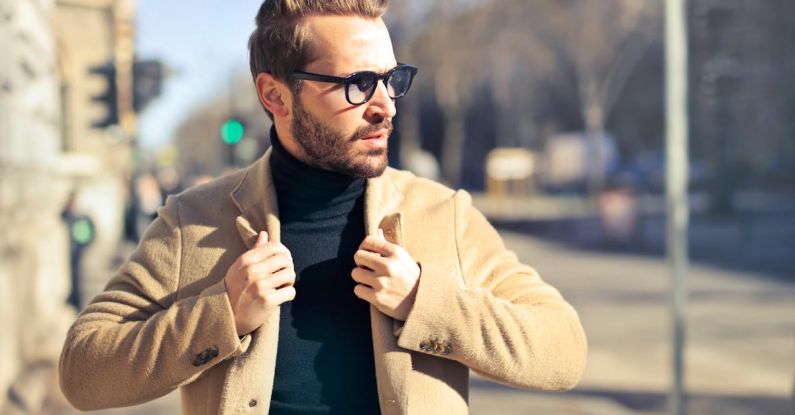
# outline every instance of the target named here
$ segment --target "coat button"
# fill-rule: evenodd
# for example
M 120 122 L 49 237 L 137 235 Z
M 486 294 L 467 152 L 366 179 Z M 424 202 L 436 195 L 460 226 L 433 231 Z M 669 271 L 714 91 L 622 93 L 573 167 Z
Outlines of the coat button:
M 211 360 L 218 356 L 219 352 L 217 347 L 210 347 L 195 356 L 193 363 L 194 366 L 200 366 L 205 364 Z
M 251 399 L 248 404 L 250 408 L 251 407 L 255 407 L 257 404 L 258 403 L 256 399 Z

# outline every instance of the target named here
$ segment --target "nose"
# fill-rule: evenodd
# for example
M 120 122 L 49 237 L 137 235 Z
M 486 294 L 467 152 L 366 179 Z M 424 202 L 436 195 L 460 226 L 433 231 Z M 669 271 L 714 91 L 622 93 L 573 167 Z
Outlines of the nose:
M 378 82 L 374 93 L 372 97 L 367 103 L 368 107 L 365 114 L 369 122 L 380 122 L 383 118 L 392 119 L 396 114 L 395 100 L 389 96 L 386 85 L 382 82 Z

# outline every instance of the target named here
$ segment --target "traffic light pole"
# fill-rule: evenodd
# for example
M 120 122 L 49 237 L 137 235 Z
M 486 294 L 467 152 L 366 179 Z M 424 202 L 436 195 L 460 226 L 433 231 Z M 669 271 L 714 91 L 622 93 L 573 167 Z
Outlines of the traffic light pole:
M 688 124 L 687 39 L 686 0 L 666 0 L 666 27 L 665 31 L 666 59 L 666 181 L 667 223 L 666 249 L 673 276 L 672 303 L 673 342 L 672 361 L 673 385 L 670 396 L 670 412 L 675 415 L 686 415 L 686 399 L 684 383 L 684 361 L 686 326 L 685 308 L 687 296 L 686 281 L 688 262 L 688 242 L 687 238 L 688 224 Z

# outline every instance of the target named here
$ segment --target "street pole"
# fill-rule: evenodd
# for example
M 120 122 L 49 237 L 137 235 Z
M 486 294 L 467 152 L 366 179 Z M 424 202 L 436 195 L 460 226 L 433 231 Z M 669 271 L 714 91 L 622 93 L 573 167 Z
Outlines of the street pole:
M 667 0 L 666 5 L 666 154 L 666 188 L 667 220 L 666 249 L 673 276 L 672 305 L 673 345 L 672 357 L 673 372 L 673 386 L 669 400 L 671 414 L 684 415 L 686 411 L 684 380 L 684 351 L 686 329 L 685 308 L 687 296 L 686 279 L 688 264 L 688 131 L 688 110 L 687 93 L 688 87 L 686 5 L 686 0 Z

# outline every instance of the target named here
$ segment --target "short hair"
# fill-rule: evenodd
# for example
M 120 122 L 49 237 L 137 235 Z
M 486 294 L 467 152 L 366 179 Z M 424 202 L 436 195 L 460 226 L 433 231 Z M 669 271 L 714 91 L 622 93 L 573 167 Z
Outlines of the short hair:
M 374 18 L 382 17 L 388 6 L 389 0 L 265 0 L 260 7 L 256 19 L 256 27 L 249 40 L 249 50 L 250 68 L 254 81 L 261 72 L 268 72 L 277 79 L 288 83 L 295 92 L 300 88 L 298 82 L 290 79 L 293 71 L 302 69 L 314 59 L 310 37 L 303 18 L 313 15 L 327 15 L 358 16 Z M 267 113 L 272 119 L 272 113 Z

